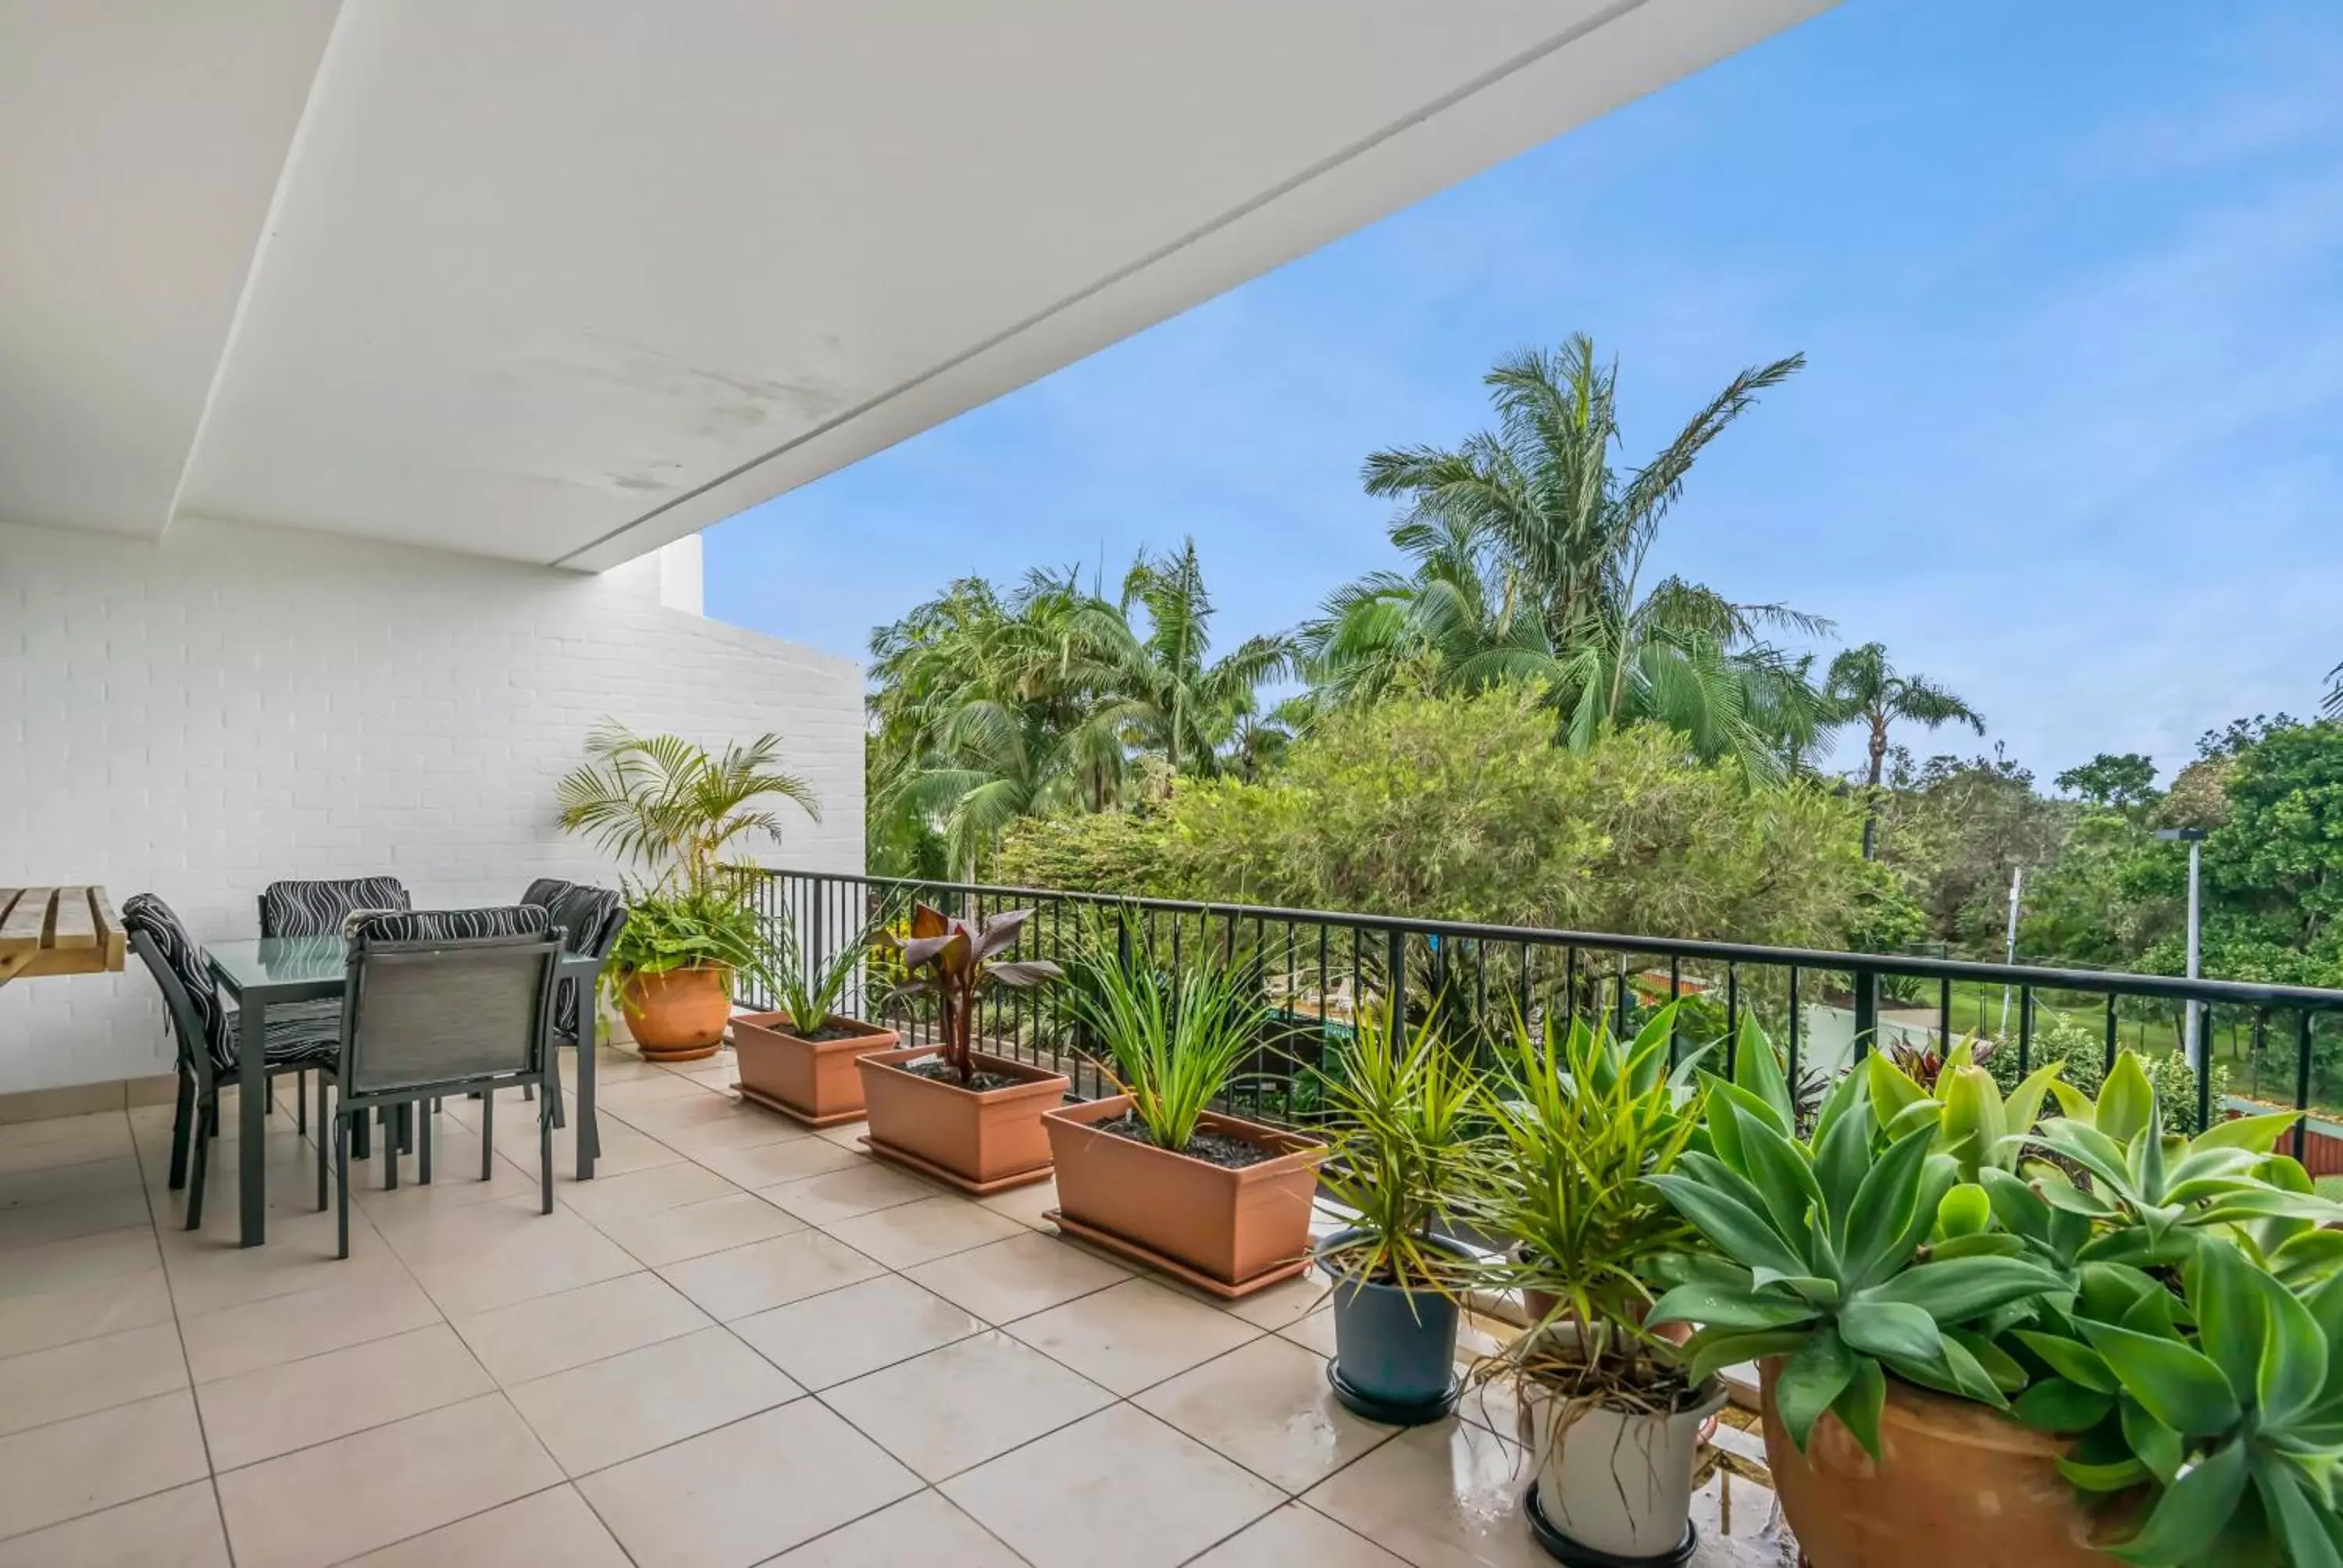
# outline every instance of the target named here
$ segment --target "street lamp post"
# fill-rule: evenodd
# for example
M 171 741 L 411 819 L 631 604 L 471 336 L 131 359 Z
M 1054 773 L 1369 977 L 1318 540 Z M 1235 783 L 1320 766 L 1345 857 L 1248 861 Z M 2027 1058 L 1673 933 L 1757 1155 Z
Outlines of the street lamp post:
M 2200 892 L 2201 845 L 2208 831 L 2201 828 L 2174 828 L 2157 830 L 2159 839 L 2185 841 L 2188 844 L 2189 863 L 2187 915 L 2186 975 L 2193 980 L 2200 976 Z M 2199 1003 L 2193 999 L 2185 1004 L 2184 1025 L 2184 1058 L 2200 1077 L 2205 1070 L 2200 1042 Z

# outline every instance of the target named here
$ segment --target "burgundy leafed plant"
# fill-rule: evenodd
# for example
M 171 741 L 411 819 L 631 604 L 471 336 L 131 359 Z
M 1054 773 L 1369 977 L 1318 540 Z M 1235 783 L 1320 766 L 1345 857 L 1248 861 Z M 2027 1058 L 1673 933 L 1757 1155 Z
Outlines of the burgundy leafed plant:
M 1029 990 L 1062 976 L 1058 965 L 1044 960 L 1015 960 L 996 957 L 1012 945 L 1032 910 L 1008 910 L 975 923 L 954 918 L 923 903 L 915 907 L 908 937 L 888 933 L 883 940 L 898 949 L 913 984 L 935 996 L 939 1010 L 940 1055 L 965 1085 L 975 1077 L 972 1037 L 977 1000 L 987 987 L 997 984 L 1015 990 Z

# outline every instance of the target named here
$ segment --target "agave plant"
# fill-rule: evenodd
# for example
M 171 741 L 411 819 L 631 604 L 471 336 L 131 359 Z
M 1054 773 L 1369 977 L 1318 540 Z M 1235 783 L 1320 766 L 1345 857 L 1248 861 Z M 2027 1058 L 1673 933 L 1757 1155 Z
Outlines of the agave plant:
M 1350 1226 L 1358 1237 L 1333 1255 L 1340 1269 L 1361 1277 L 1409 1289 L 1453 1290 L 1462 1282 L 1455 1255 L 1432 1240 L 1436 1223 L 1458 1206 L 1485 1141 L 1480 1078 L 1467 1057 L 1450 1044 L 1434 1019 L 1409 1028 L 1391 1021 L 1385 1009 L 1369 1009 L 1326 1070 L 1312 1070 L 1327 1113 L 1330 1158 L 1319 1179 L 1330 1197 L 1355 1211 Z
M 1985 1167 L 2016 1170 L 2020 1154 L 2019 1136 L 2030 1131 L 2052 1100 L 2061 1068 L 2054 1062 L 2033 1072 L 2005 1099 L 1996 1080 L 1973 1058 L 1971 1041 L 1963 1040 L 1944 1054 L 1934 1075 L 1924 1081 L 1906 1072 L 1900 1059 L 1875 1051 L 1863 1062 L 1870 1101 L 1890 1140 L 1920 1125 L 1933 1125 L 1937 1131 L 1936 1149 L 1953 1158 L 1963 1181 L 1975 1183 Z
M 1203 1113 L 1224 1093 L 1243 1060 L 1257 1048 L 1272 1016 L 1255 964 L 1224 969 L 1192 962 L 1175 969 L 1157 963 L 1145 946 L 1126 959 L 1093 930 L 1073 977 L 1071 1010 L 1108 1050 L 1102 1070 L 1132 1101 L 1132 1111 L 1157 1146 L 1176 1151 L 1186 1149 Z
M 1046 960 L 1012 960 L 998 956 L 1011 946 L 1033 911 L 1027 910 L 1007 911 L 973 922 L 949 916 L 922 902 L 915 907 L 907 936 L 883 930 L 878 940 L 899 951 L 909 977 L 908 987 L 929 993 L 936 1005 L 939 1025 L 939 1052 L 964 1085 L 973 1081 L 976 1070 L 971 1040 L 977 1006 L 983 992 L 994 984 L 1012 990 L 1030 990 L 1061 977 L 1058 965 Z
M 2016 1238 L 1993 1233 L 1986 1193 L 1963 1181 L 1955 1157 L 1937 1151 L 1938 1127 L 1925 1118 L 1891 1139 L 1866 1091 L 1867 1074 L 1848 1073 L 1830 1094 L 1810 1142 L 1794 1137 L 1791 1099 L 1771 1048 L 1759 1037 L 1736 1050 L 1733 1081 L 1709 1083 L 1704 1151 L 1686 1152 L 1675 1171 L 1647 1178 L 1720 1256 L 1687 1259 L 1676 1266 L 1681 1282 L 1655 1304 L 1650 1322 L 1704 1324 L 1687 1346 L 1693 1377 L 1745 1360 L 1783 1357 L 1774 1395 L 1785 1431 L 1803 1452 L 1820 1416 L 1834 1412 L 1865 1449 L 1876 1457 L 1888 1376 L 2002 1408 L 2026 1379 L 2023 1367 L 1993 1342 L 2006 1314 L 2062 1287 L 2060 1274 L 2024 1252 Z

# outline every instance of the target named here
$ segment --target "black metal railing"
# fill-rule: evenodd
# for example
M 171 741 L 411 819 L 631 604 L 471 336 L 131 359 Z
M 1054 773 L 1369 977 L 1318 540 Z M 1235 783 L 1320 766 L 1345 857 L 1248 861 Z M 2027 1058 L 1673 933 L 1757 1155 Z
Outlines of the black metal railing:
M 2077 1030 L 2088 1030 L 2108 1067 L 2122 1045 L 2153 1056 L 2178 1050 L 2192 1002 L 2208 1071 L 2194 1073 L 2194 1125 L 2212 1120 L 2215 1075 L 2226 1069 L 2227 1096 L 2318 1114 L 2343 1108 L 2342 990 L 1490 925 L 1367 914 L 1144 899 L 1049 890 L 764 869 L 754 873 L 755 901 L 771 936 L 823 959 L 921 900 L 966 917 L 1032 909 L 1013 956 L 1069 961 L 1094 945 L 1128 954 L 1141 945 L 1174 967 L 1193 955 L 1256 967 L 1274 1017 L 1232 1097 L 1238 1110 L 1271 1120 L 1306 1122 L 1315 1111 L 1312 1070 L 1367 1006 L 1388 1007 L 1395 985 L 1408 1017 L 1438 1008 L 1451 1033 L 1488 1050 L 1514 1020 L 1596 1014 L 1627 1030 L 1675 1000 L 1678 1052 L 1715 1047 L 1728 1059 L 1745 1017 L 1754 1017 L 1785 1052 L 1793 1082 L 1814 1086 L 1877 1046 L 1939 1049 L 1968 1034 L 2013 1053 L 2020 1074 L 2053 1042 L 2071 1052 Z M 1065 1068 L 1082 1096 L 1109 1091 L 1062 994 L 995 990 L 985 1000 L 978 1031 L 995 1051 Z M 889 1012 L 913 1045 L 932 1038 L 933 1021 L 905 1002 L 883 953 L 870 959 L 849 995 L 853 1009 Z M 2294 1132 L 2297 1157 L 2308 1152 L 2308 1118 Z M 2343 1138 L 2330 1152 L 2343 1171 Z

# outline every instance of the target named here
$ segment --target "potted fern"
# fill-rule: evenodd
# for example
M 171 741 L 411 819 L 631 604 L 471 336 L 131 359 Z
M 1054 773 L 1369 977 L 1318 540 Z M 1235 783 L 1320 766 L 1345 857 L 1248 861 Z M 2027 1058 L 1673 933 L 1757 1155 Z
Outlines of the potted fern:
M 770 733 L 717 754 L 675 735 L 639 736 L 607 723 L 588 739 L 588 761 L 560 780 L 560 826 L 586 836 L 616 859 L 653 873 L 649 884 L 627 886 L 629 915 L 605 970 L 605 980 L 644 1057 L 685 1061 L 712 1055 L 719 1047 L 729 1017 L 732 978 L 738 970 L 760 971 L 766 949 L 746 879 L 722 859 L 746 839 L 781 836 L 782 816 L 760 802 L 789 799 L 818 822 L 819 804 L 805 780 L 778 769 L 780 738 Z
M 1243 1061 L 1258 1047 L 1270 1013 L 1255 968 L 1165 967 L 1142 945 L 1128 960 L 1093 934 L 1071 990 L 1074 1014 L 1106 1050 L 1102 1067 L 1121 1092 L 1105 1099 L 1051 1111 L 1043 1117 L 1057 1170 L 1059 1208 L 1051 1215 L 1061 1229 L 1224 1298 L 1239 1298 L 1300 1273 L 1309 1266 L 1309 1222 L 1323 1142 L 1213 1111 Z
M 1412 1031 L 1372 1008 L 1323 1070 L 1313 1072 L 1328 1118 L 1329 1153 L 1320 1181 L 1330 1198 L 1353 1211 L 1350 1225 L 1318 1243 L 1318 1261 L 1334 1281 L 1331 1296 L 1337 1349 L 1327 1375 L 1339 1400 L 1356 1413 L 1386 1425 L 1413 1425 L 1437 1420 L 1452 1412 L 1462 1388 L 1455 1368 L 1461 1302 L 1479 1274 L 1473 1252 L 1439 1234 L 1440 1224 L 1453 1218 L 1483 1142 L 1478 1073 L 1428 1020 Z
M 850 935 L 826 956 L 803 939 L 786 912 L 778 919 L 779 939 L 769 949 L 769 976 L 775 1010 L 737 1016 L 731 1024 L 740 1080 L 734 1086 L 742 1097 L 815 1128 L 832 1126 L 861 1119 L 866 1106 L 858 1061 L 864 1055 L 899 1048 L 898 1031 L 850 1016 L 840 1007 L 859 979 L 873 936 L 890 923 L 884 913 Z
M 905 974 L 900 1000 L 930 1003 L 937 1020 L 937 1043 L 868 1052 L 856 1056 L 870 1127 L 864 1141 L 873 1153 L 976 1194 L 989 1193 L 1044 1180 L 1051 1171 L 1050 1145 L 1039 1121 L 1043 1110 L 1061 1101 L 1070 1083 L 1065 1074 L 975 1047 L 979 1003 L 993 989 L 1030 990 L 1060 979 L 1059 966 L 1048 960 L 1014 959 L 1013 947 L 1031 910 L 1014 910 L 970 922 L 922 904 L 916 906 L 907 931 L 880 930 L 880 944 L 898 955 Z

